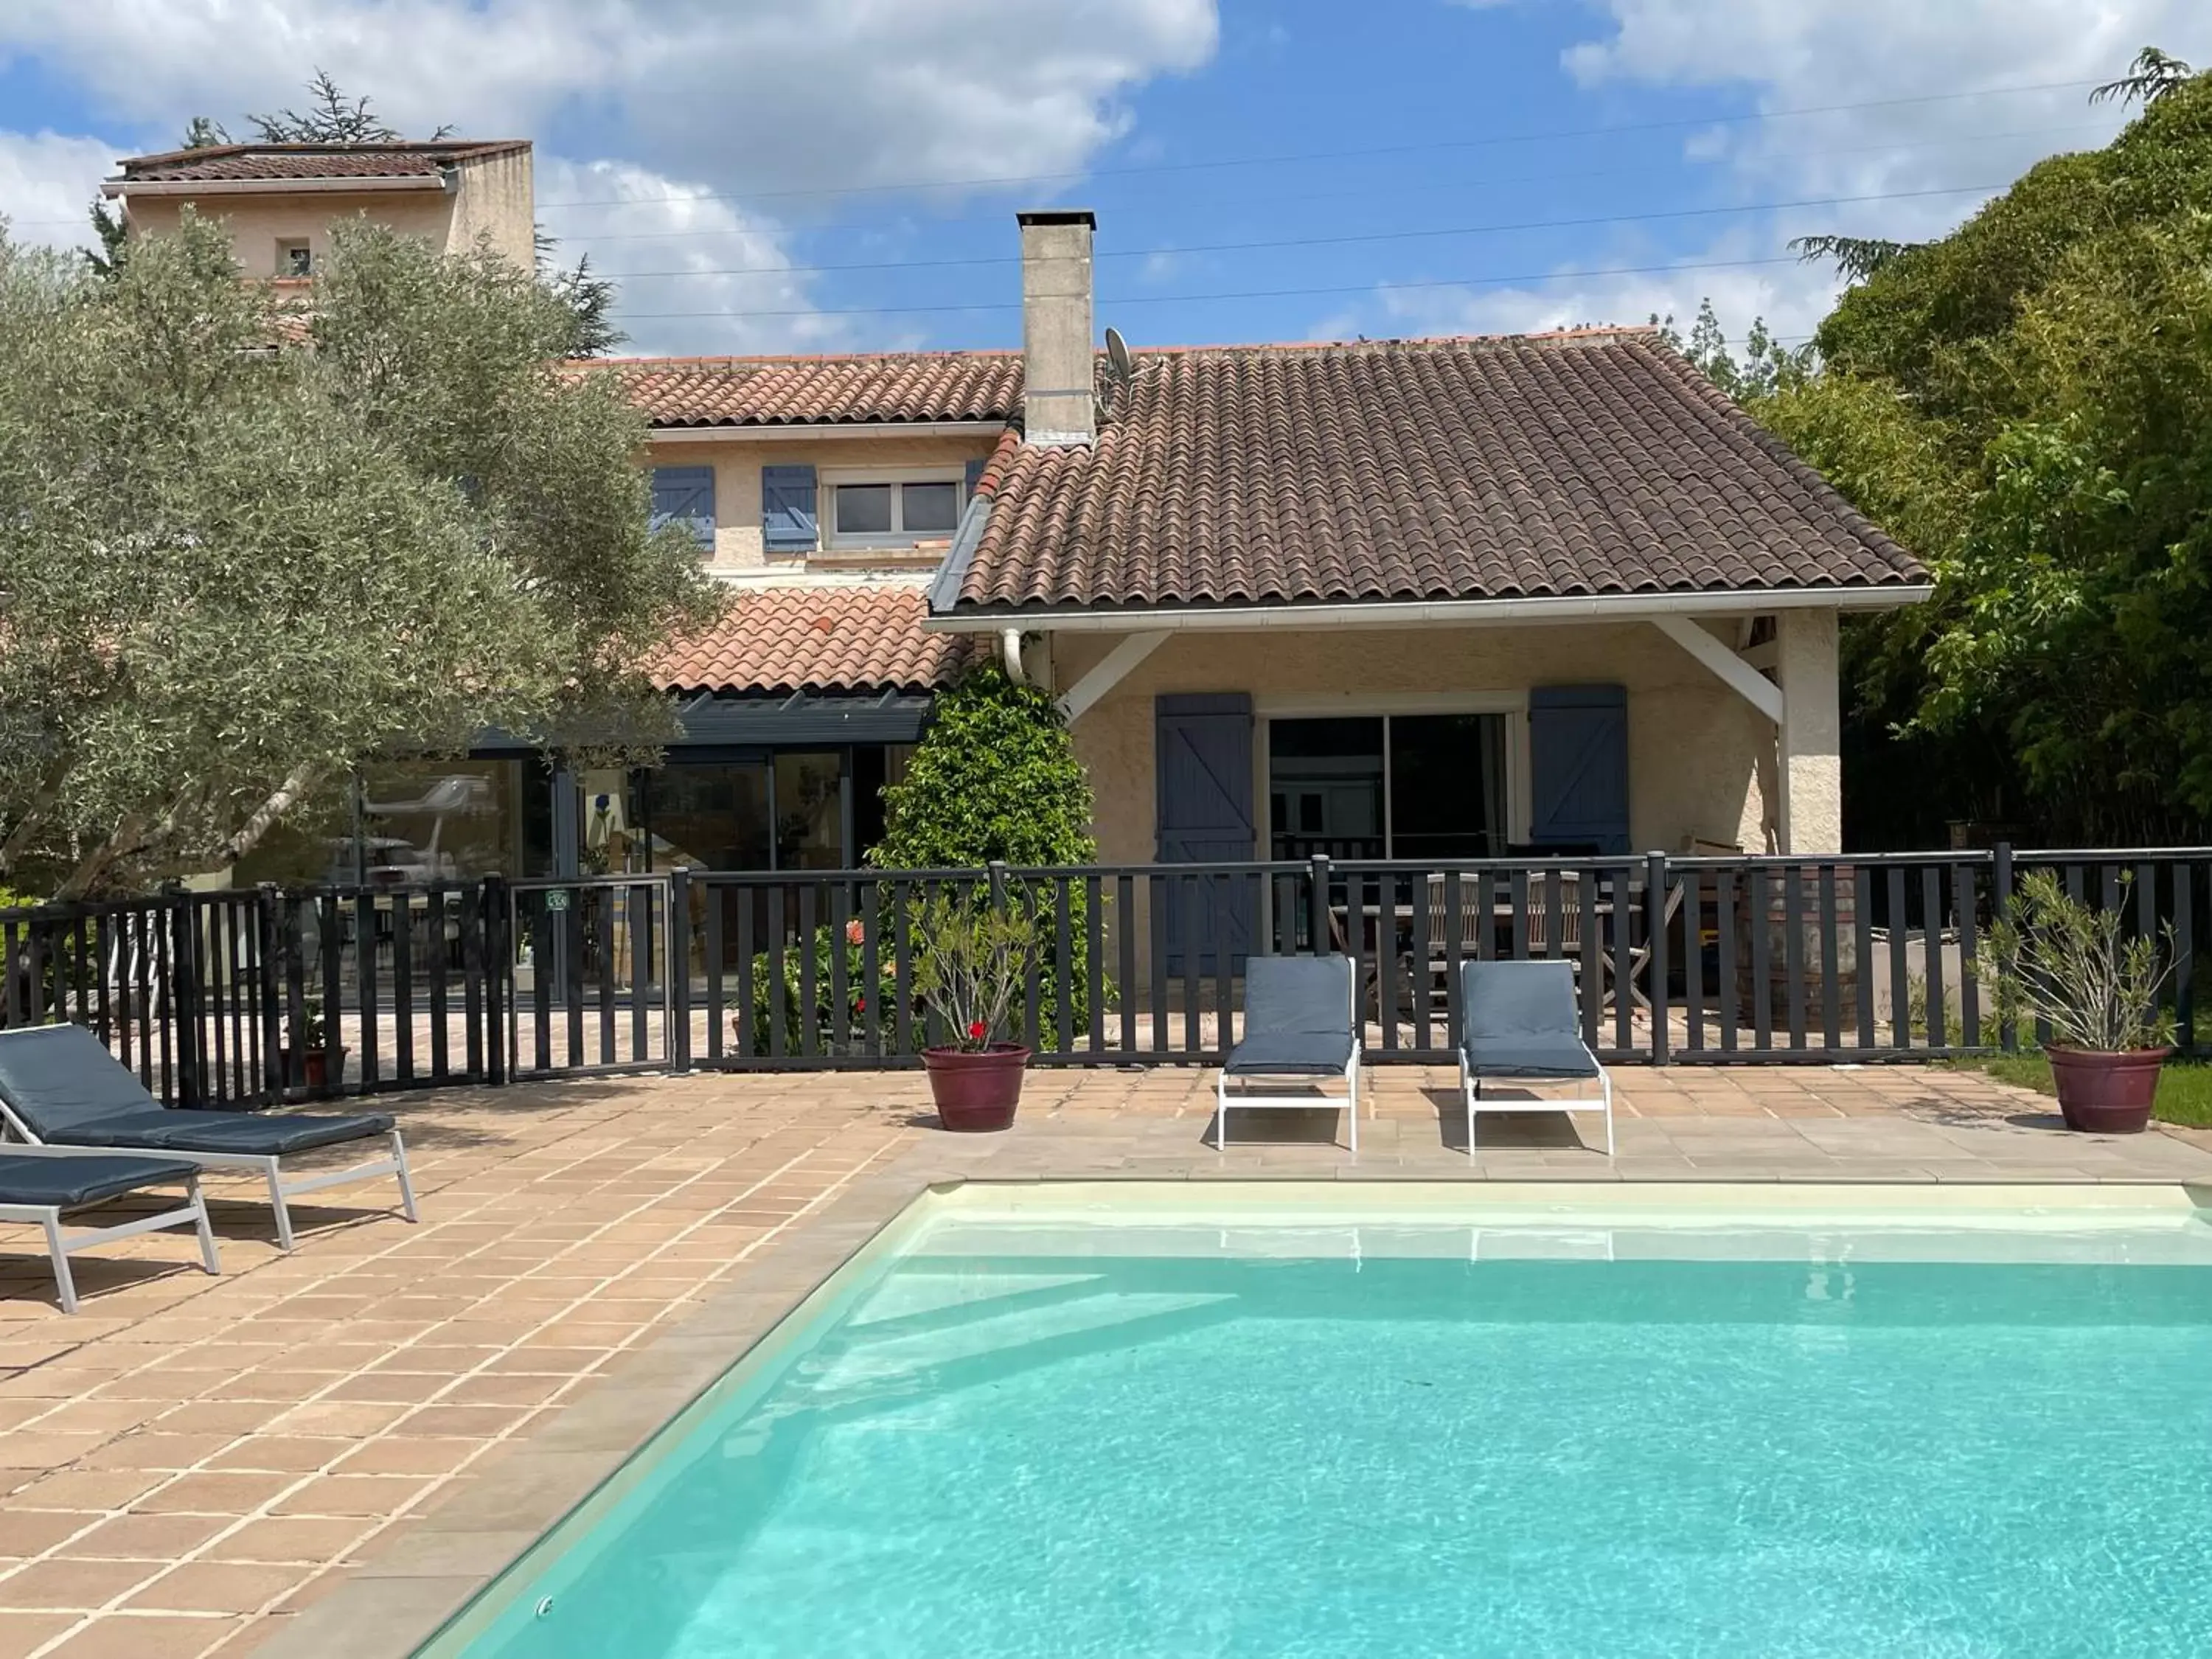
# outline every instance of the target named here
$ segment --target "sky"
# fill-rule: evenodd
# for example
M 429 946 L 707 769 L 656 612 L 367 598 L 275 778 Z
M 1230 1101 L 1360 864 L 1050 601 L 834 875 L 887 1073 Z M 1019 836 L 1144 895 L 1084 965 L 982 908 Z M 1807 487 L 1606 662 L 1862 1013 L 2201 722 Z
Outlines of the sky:
M 194 114 L 244 131 L 243 113 L 297 104 L 319 67 L 403 131 L 534 139 L 538 218 L 562 250 L 617 279 L 628 350 L 688 354 L 1019 346 L 1017 209 L 1086 205 L 1098 213 L 1098 317 L 1137 345 L 1523 331 L 1692 313 L 1708 295 L 1734 335 L 1759 315 L 1785 340 L 1809 336 L 1838 290 L 1832 272 L 1791 258 L 1790 238 L 1822 230 L 1911 240 L 1942 234 L 2045 154 L 2102 144 L 2125 117 L 2087 96 L 2148 43 L 2200 64 L 2212 60 L 2212 9 L 2195 0 L 9 0 L 0 7 L 0 209 L 18 240 L 82 243 L 97 183 L 121 156 L 171 148 Z

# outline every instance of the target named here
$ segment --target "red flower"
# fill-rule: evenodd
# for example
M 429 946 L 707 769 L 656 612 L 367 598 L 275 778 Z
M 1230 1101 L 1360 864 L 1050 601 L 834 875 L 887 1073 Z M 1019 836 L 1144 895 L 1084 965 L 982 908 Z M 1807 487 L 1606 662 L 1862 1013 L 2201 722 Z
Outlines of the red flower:
M 854 1009 L 855 1012 L 865 1012 L 866 1005 L 865 995 L 854 997 Z
M 979 1020 L 972 1023 L 968 1029 L 970 1039 L 980 1042 L 985 1037 L 987 1027 L 984 1022 Z

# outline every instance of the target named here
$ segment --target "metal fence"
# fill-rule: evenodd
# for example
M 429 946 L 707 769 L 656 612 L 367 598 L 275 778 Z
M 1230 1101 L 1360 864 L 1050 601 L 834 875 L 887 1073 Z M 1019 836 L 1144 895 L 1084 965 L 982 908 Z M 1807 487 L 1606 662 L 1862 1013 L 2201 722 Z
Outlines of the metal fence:
M 941 1037 L 915 994 L 918 908 L 935 896 L 1022 907 L 1034 922 L 1013 1032 L 1048 1066 L 1192 1064 L 1217 1060 L 1237 1036 L 1243 965 L 1253 954 L 1340 951 L 1354 959 L 1369 1059 L 1449 1064 L 1461 1027 L 1459 964 L 1468 959 L 1555 957 L 1575 964 L 1586 1039 L 1614 1062 L 1842 1061 L 1944 1057 L 2033 1040 L 2003 1029 L 1980 959 L 1990 931 L 2031 869 L 2052 868 L 2067 890 L 2171 943 L 2179 1045 L 2196 1050 L 2194 942 L 2212 922 L 2212 848 L 2025 852 L 1989 851 L 1798 858 L 1576 858 L 1423 862 L 1339 860 L 990 870 L 723 872 L 193 893 L 0 913 L 0 1024 L 72 1020 L 94 1028 L 154 1093 L 177 1104 L 216 1105 L 642 1070 L 779 1070 L 909 1065 Z

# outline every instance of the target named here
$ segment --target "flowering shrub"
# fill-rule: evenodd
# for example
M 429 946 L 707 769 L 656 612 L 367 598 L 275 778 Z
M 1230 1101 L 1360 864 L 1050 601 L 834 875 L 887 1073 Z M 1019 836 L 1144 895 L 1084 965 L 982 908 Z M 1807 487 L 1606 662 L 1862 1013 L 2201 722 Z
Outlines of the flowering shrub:
M 939 891 L 918 906 L 915 914 L 915 990 L 920 999 L 952 1040 L 951 1046 L 968 1050 L 985 1050 L 1004 1033 L 1030 955 L 1036 949 L 1038 935 L 1030 905 L 1016 897 L 995 905 L 977 893 L 956 896 Z
M 805 1042 L 803 989 L 805 950 L 796 939 L 784 949 L 782 962 L 784 1054 L 861 1052 L 866 1042 L 868 1012 L 872 1001 L 885 1049 L 891 1044 L 898 985 L 888 939 L 879 941 L 878 970 L 872 988 L 866 975 L 862 922 L 856 917 L 843 927 L 845 1007 L 844 1034 L 841 1041 L 834 1002 L 833 953 L 840 948 L 836 928 L 817 927 L 814 938 L 815 1019 L 812 1048 Z M 773 1053 L 771 1033 L 775 1021 L 774 958 L 765 951 L 753 957 L 751 1009 L 732 1015 L 732 1034 L 738 1046 L 757 1055 Z

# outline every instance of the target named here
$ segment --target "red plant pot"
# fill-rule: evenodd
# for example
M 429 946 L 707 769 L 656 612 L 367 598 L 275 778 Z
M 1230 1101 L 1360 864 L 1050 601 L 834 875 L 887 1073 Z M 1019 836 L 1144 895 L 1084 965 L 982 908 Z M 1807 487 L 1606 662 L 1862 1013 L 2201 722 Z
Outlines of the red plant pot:
M 2070 1129 L 2097 1133 L 2134 1133 L 2146 1131 L 2152 1118 L 2155 1091 L 2163 1063 L 2172 1051 L 2170 1048 L 2131 1051 L 2094 1051 L 2046 1046 L 2063 1119 Z
M 942 1128 L 957 1132 L 993 1132 L 1010 1129 L 1014 1121 L 1030 1049 L 1018 1044 L 996 1042 L 982 1051 L 941 1048 L 924 1049 L 922 1055 Z

